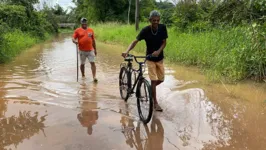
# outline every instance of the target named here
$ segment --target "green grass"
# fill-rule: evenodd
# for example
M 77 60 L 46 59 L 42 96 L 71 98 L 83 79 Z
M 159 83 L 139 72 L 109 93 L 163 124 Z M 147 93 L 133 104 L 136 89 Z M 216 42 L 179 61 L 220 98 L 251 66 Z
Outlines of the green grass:
M 0 63 L 4 63 L 9 61 L 16 56 L 22 51 L 28 48 L 41 41 L 40 38 L 35 37 L 28 33 L 25 33 L 19 30 L 13 30 L 12 32 L 8 32 L 1 35 L 1 38 L 2 40 L 0 44 Z M 47 39 L 51 36 L 47 33 L 45 33 L 45 39 Z
M 195 33 L 182 33 L 177 31 L 173 28 L 168 28 L 168 34 L 167 45 L 164 51 L 167 60 L 187 65 L 194 65 L 198 66 L 208 75 L 210 80 L 219 80 L 221 79 L 229 81 L 237 81 L 253 77 L 257 79 L 261 79 L 265 77 L 266 64 L 265 41 L 258 42 L 257 34 L 252 34 L 248 28 L 249 27 L 234 27 L 236 28 L 213 29 L 210 31 Z M 96 38 L 101 41 L 111 43 L 115 43 L 127 46 L 135 39 L 138 33 L 134 29 L 134 25 L 127 25 L 116 23 L 109 23 L 107 24 L 99 24 L 92 27 L 95 32 Z M 135 49 L 140 52 L 145 52 L 145 42 L 141 42 Z M 141 23 L 141 27 L 145 26 Z M 261 45 L 256 47 L 259 43 Z

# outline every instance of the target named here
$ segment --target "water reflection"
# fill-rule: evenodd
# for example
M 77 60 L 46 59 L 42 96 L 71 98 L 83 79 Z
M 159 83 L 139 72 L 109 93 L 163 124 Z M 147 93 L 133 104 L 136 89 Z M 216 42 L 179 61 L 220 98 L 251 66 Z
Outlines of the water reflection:
M 6 101 L 2 99 L 0 99 L 0 118 L 4 117 L 4 115 L 7 109 Z
M 0 119 L 0 149 L 6 149 L 5 147 L 9 146 L 13 144 L 16 148 L 20 143 L 22 143 L 24 139 L 28 139 L 34 135 L 35 134 L 39 133 L 41 130 L 44 134 L 44 129 L 45 127 L 44 122 L 46 119 L 46 115 L 39 117 L 38 111 L 33 114 L 32 115 L 30 111 L 24 111 L 22 112 L 20 111 L 18 116 L 13 116 L 6 118 L 4 118 Z
M 4 117 L 4 115 L 7 109 L 7 103 L 6 105 L 7 101 L 4 100 L 5 94 L 6 96 L 6 92 L 7 91 L 3 90 L 5 85 L 5 83 L 1 81 L 1 79 L 0 80 L 0 118 Z M 0 77 L 0 78 L 2 78 L 1 74 Z M 1 71 L 1 67 L 0 65 L 0 69 Z
M 179 90 L 171 91 L 169 87 L 165 87 L 161 86 L 159 96 L 158 96 L 161 101 L 161 106 L 166 108 L 162 114 L 164 118 L 168 121 L 175 122 L 174 129 L 171 133 L 167 133 L 174 137 L 174 136 L 178 136 L 176 141 L 170 141 L 178 147 L 182 147 L 182 149 L 193 149 L 196 147 L 204 147 L 208 143 L 221 143 L 225 146 L 231 138 L 232 128 L 231 119 L 224 112 L 221 107 L 210 101 L 206 96 L 206 94 L 203 89 L 197 88 L 187 88 Z
M 148 148 L 146 149 L 151 150 L 161 150 L 163 149 L 164 135 L 164 129 L 162 124 L 158 117 L 157 118 L 154 114 L 153 119 L 151 123 L 150 132 L 148 132 Z
M 133 148 L 139 150 L 163 150 L 164 136 L 164 129 L 162 124 L 159 118 L 155 115 L 154 115 L 150 124 L 149 125 L 145 125 L 139 122 L 135 122 L 127 116 L 122 115 L 120 121 L 122 129 L 122 133 L 124 134 L 126 140 L 126 144 L 131 148 Z M 128 113 L 124 114 L 128 116 Z M 138 125 L 134 125 L 134 123 L 136 124 Z
M 97 103 L 96 99 L 97 95 L 97 84 L 86 85 L 88 84 L 82 82 L 80 90 L 81 102 L 81 107 L 82 111 L 77 116 L 77 118 L 82 126 L 87 128 L 87 133 L 90 135 L 92 135 L 93 131 L 93 126 L 97 124 L 97 121 L 99 117 L 98 114 L 97 107 Z
M 124 109 L 120 109 L 119 112 L 120 113 L 124 115 L 121 115 L 120 124 L 121 122 L 121 130 L 125 137 L 126 141 L 125 141 L 127 145 L 129 145 L 131 148 L 136 147 L 137 150 L 141 142 L 139 138 L 136 135 L 136 131 L 133 129 L 135 128 L 134 124 L 134 120 L 130 118 L 129 117 L 129 105 L 126 103 L 124 103 Z

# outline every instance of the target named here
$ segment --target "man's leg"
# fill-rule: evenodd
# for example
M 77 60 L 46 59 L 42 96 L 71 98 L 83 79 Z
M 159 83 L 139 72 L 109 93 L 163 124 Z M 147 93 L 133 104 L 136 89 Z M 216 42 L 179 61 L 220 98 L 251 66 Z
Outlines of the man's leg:
M 157 91 L 156 93 L 156 87 L 164 81 L 157 80 L 153 80 L 155 81 L 152 81 L 151 85 L 152 83 L 151 87 L 152 85 L 152 90 L 154 101 L 154 105 L 158 105 L 157 96 L 156 95 Z
M 163 81 L 159 80 L 156 81 L 156 86 L 160 85 Z
M 94 82 L 97 82 L 98 81 L 96 77 L 96 69 L 95 58 L 95 54 L 94 50 L 93 50 L 89 52 L 88 58 L 91 65 L 91 69 L 93 77 Z
M 163 111 L 162 109 L 158 104 L 157 98 L 156 95 L 156 87 L 164 81 L 164 69 L 163 60 L 155 63 L 156 65 L 156 75 L 158 79 L 159 80 L 154 81 L 154 87 L 155 85 L 154 89 L 155 97 L 154 95 L 155 110 L 158 111 Z
M 80 66 L 81 74 L 82 72 L 82 77 L 85 77 L 85 64 L 81 64 Z
M 154 103 L 154 107 L 155 106 L 158 104 L 156 96 L 156 91 L 157 81 L 156 70 L 156 66 L 155 62 L 151 61 L 146 61 L 147 64 L 149 77 L 151 81 L 152 95 Z
M 85 77 L 85 67 L 86 57 L 86 53 L 82 51 L 80 51 L 80 59 L 81 63 L 80 68 L 82 75 L 82 77 Z
M 93 74 L 93 79 L 97 78 L 96 77 L 96 67 L 95 62 L 90 62 L 91 66 L 92 76 Z
M 154 105 L 157 105 L 158 103 L 156 95 L 156 92 L 157 80 L 152 80 L 151 83 L 152 90 L 152 94 L 154 101 Z

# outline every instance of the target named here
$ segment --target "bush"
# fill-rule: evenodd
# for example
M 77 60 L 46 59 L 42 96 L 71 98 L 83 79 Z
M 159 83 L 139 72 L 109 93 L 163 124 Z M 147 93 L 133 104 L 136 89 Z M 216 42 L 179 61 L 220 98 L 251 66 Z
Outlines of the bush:
M 26 10 L 24 6 L 12 5 L 0 5 L 0 16 L 1 20 L 7 24 L 8 24 L 9 27 L 14 28 L 20 29 L 25 23 L 27 19 L 27 16 L 25 10 Z
M 26 1 L 8 0 L 4 3 L 0 3 L 0 7 L 0 63 L 4 63 L 17 55 L 22 50 L 36 43 L 37 41 L 42 40 L 47 38 L 48 34 L 56 33 L 58 30 L 57 22 L 55 22 L 54 16 L 50 16 L 44 11 L 37 12 L 33 9 L 33 5 L 38 1 L 36 0 Z
M 23 50 L 29 47 L 38 42 L 38 38 L 33 38 L 30 34 L 26 33 L 21 32 L 23 31 L 17 30 L 13 30 L 12 32 L 8 32 L 4 34 L 0 37 L 2 37 L 3 44 L 1 45 L 0 56 L 0 62 L 2 63 L 12 59 L 14 57 L 18 54 Z

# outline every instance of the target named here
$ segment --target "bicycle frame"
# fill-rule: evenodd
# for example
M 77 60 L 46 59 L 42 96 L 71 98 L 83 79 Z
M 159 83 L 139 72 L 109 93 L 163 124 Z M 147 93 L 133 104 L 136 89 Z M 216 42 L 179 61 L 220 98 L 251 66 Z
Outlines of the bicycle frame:
M 138 75 L 134 83 L 132 88 L 130 90 L 131 95 L 133 93 L 135 92 L 133 92 L 136 87 L 137 83 L 142 79 L 145 78 L 143 76 L 142 67 L 140 63 L 140 67 L 139 70 L 134 71 L 136 70 L 131 71 L 134 72 L 138 72 L 139 71 Z M 133 85 L 132 84 L 130 79 L 129 83 L 130 81 L 130 85 Z M 128 86 L 130 87 L 132 86 Z
M 128 92 L 129 94 L 133 94 L 134 93 L 134 89 L 135 89 L 138 82 L 139 81 L 144 78 L 143 75 L 143 70 L 142 72 L 143 67 L 143 63 L 144 65 L 146 61 L 146 58 L 144 62 L 141 62 L 137 61 L 137 58 L 145 58 L 147 57 L 139 56 L 134 56 L 135 61 L 139 64 L 139 68 L 138 70 L 134 70 L 132 66 L 132 60 L 126 60 L 128 61 L 127 66 L 128 71 L 131 72 L 138 72 L 138 75 L 133 85 L 133 87 L 132 86 L 132 80 L 129 80 L 128 87 L 132 87 L 133 88 L 130 88 Z M 129 75 L 131 75 L 130 73 Z

